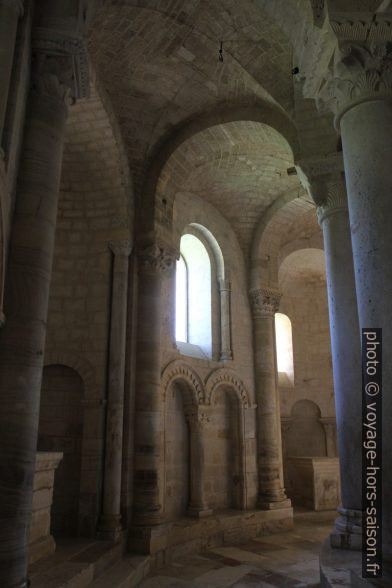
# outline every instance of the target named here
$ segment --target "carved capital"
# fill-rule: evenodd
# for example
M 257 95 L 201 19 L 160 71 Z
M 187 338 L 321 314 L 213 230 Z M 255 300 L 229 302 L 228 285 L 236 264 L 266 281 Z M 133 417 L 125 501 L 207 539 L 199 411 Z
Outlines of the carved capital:
M 342 178 L 328 184 L 327 192 L 327 196 L 324 202 L 317 207 L 317 215 L 320 226 L 326 218 L 331 216 L 339 212 L 348 210 L 346 187 L 345 185 L 344 178 Z
M 58 61 L 41 55 L 36 62 L 36 66 L 33 70 L 32 79 L 32 89 L 39 95 L 41 99 L 49 101 L 53 103 L 59 103 L 64 107 L 65 111 L 72 102 L 71 90 L 68 84 L 62 82 L 62 75 L 57 71 L 61 66 Z
M 34 87 L 40 88 L 40 78 L 49 76 L 50 78 L 57 77 L 59 85 L 67 89 L 69 98 L 74 101 L 79 98 L 87 97 L 89 94 L 89 74 L 87 50 L 85 40 L 81 37 L 63 34 L 59 32 L 44 28 L 35 28 L 33 36 L 33 50 L 37 65 L 33 79 Z
M 157 244 L 153 243 L 142 249 L 138 252 L 140 267 L 142 271 L 153 273 L 158 272 L 168 272 L 174 268 L 176 257 L 175 252 Z
M 371 14 L 361 13 L 351 15 L 346 13 L 330 14 L 330 25 L 336 36 L 338 44 L 334 54 L 333 66 L 328 72 L 323 83 L 320 88 L 317 100 L 319 107 L 323 109 L 327 108 L 333 111 L 336 117 L 336 124 L 338 124 L 343 114 L 353 106 L 367 100 L 382 99 L 392 96 L 392 15 L 384 13 Z
M 207 427 L 210 422 L 210 417 L 208 413 L 204 410 L 196 410 L 186 414 L 186 418 L 189 424 L 191 431 L 202 432 Z
M 121 257 L 119 256 L 128 257 L 131 253 L 132 249 L 132 245 L 131 241 L 127 240 L 121 240 L 119 241 L 110 241 L 109 243 L 109 247 L 110 249 L 113 253 L 115 257 Z
M 315 26 L 321 27 L 325 19 L 326 13 L 326 1 L 324 0 L 311 0 L 311 5 L 313 13 L 313 19 Z
M 15 11 L 17 13 L 18 17 L 22 17 L 24 12 L 24 0 L 0 0 L 0 8 L 4 6 Z
M 267 288 L 252 289 L 249 294 L 254 318 L 264 318 L 273 317 L 278 310 L 280 301 L 282 294 L 278 291 Z
M 314 158 L 309 158 L 298 161 L 296 167 L 299 178 L 302 184 L 314 201 L 316 205 L 322 205 L 326 200 L 328 196 L 328 186 L 332 183 L 340 181 L 344 170 L 344 166 L 343 157 L 341 152 L 334 152 L 325 156 Z

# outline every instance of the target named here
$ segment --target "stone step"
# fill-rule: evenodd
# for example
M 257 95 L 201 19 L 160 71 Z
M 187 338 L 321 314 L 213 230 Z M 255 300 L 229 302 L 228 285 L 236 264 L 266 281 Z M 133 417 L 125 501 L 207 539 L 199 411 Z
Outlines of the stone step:
M 104 541 L 95 541 L 84 545 L 80 544 L 59 546 L 56 552 L 53 556 L 32 565 L 30 571 L 31 588 L 84 588 L 88 586 L 97 578 L 103 574 L 116 562 L 121 561 L 124 549 L 123 544 Z
M 146 556 L 127 555 L 107 569 L 102 575 L 94 580 L 89 586 L 89 588 L 134 588 L 150 573 L 151 563 L 150 557 Z

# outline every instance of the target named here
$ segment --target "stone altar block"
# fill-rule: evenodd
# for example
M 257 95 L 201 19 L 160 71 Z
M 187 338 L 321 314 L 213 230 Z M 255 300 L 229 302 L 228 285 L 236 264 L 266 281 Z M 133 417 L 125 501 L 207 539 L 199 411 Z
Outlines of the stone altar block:
M 34 480 L 33 493 L 29 546 L 29 563 L 31 564 L 38 560 L 51 555 L 55 550 L 55 542 L 50 532 L 51 510 L 53 495 L 53 488 L 55 471 L 63 457 L 63 453 L 57 452 L 37 452 Z
M 307 507 L 315 511 L 336 509 L 340 503 L 340 483 L 339 462 L 338 458 L 324 457 L 288 457 L 286 463 L 286 487 L 291 499 L 295 505 Z

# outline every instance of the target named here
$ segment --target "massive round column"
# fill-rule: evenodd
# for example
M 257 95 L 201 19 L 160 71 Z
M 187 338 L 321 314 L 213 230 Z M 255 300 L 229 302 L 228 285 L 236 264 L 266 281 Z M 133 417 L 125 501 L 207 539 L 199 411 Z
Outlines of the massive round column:
M 155 243 L 140 250 L 139 257 L 138 327 L 137 336 L 135 420 L 135 449 L 134 504 L 133 519 L 136 526 L 155 526 L 163 521 L 163 494 L 164 489 L 163 470 L 163 400 L 161 392 L 161 336 L 162 314 L 162 282 L 164 274 L 170 271 L 175 261 L 175 255 Z M 145 543 L 139 548 L 148 552 L 148 547 Z M 137 530 L 133 529 L 134 536 L 138 536 Z
M 28 537 L 30 520 L 38 425 L 40 392 L 45 344 L 49 291 L 52 266 L 57 208 L 67 107 L 65 101 L 69 91 L 51 71 L 40 68 L 35 73 L 29 97 L 15 211 L 12 228 L 5 297 L 6 323 L 0 334 L 0 501 L 0 569 L 1 585 L 6 588 L 27 586 Z
M 257 440 L 258 462 L 259 492 L 258 507 L 265 509 L 284 508 L 292 505 L 285 493 L 282 469 L 282 453 L 280 427 L 280 411 L 277 380 L 276 347 L 275 338 L 275 325 L 274 316 L 278 309 L 281 293 L 266 288 L 252 289 L 250 293 L 253 315 L 256 399 L 257 407 Z
M 362 468 L 362 425 L 360 339 L 352 252 L 345 183 L 344 177 L 337 174 L 327 182 L 325 200 L 318 205 L 317 214 L 323 231 L 325 255 L 332 356 L 338 442 L 341 478 L 341 505 L 338 510 L 340 515 L 337 520 L 335 528 L 331 536 L 331 544 L 336 547 L 362 549 L 362 488 L 361 484 Z

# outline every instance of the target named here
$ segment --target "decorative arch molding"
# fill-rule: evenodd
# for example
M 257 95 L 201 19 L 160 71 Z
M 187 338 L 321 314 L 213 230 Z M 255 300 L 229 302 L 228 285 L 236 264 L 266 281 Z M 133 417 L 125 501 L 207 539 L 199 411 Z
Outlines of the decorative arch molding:
M 190 367 L 187 363 L 181 360 L 174 360 L 166 366 L 161 375 L 161 382 L 163 389 L 165 398 L 170 385 L 177 381 L 182 381 L 186 383 L 191 393 L 192 403 L 196 406 L 204 403 L 205 397 L 205 389 L 202 380 L 195 370 Z
M 244 409 L 252 407 L 252 403 L 247 389 L 242 380 L 237 375 L 235 371 L 227 368 L 218 368 L 211 373 L 208 377 L 205 384 L 206 392 L 206 404 L 210 405 L 217 390 L 222 386 L 230 387 L 236 394 Z
M 60 351 L 51 351 L 45 354 L 44 366 L 55 365 L 61 365 L 72 368 L 74 370 L 79 374 L 83 381 L 84 385 L 84 403 L 97 402 L 103 402 L 102 396 L 96 382 L 94 369 L 91 364 L 77 355 L 70 352 Z
M 160 176 L 168 160 L 181 144 L 194 135 L 214 126 L 237 121 L 247 121 L 265 124 L 278 132 L 291 148 L 294 162 L 300 157 L 300 146 L 296 127 L 285 111 L 274 104 L 266 101 L 251 101 L 228 105 L 218 104 L 213 111 L 206 113 L 199 113 L 185 120 L 172 131 L 164 136 L 155 147 L 152 152 L 143 187 L 143 208 L 140 212 L 140 228 L 142 232 L 153 230 L 155 226 L 155 219 L 151 211 L 155 210 L 154 204 Z M 144 216 L 149 213 L 150 217 Z

